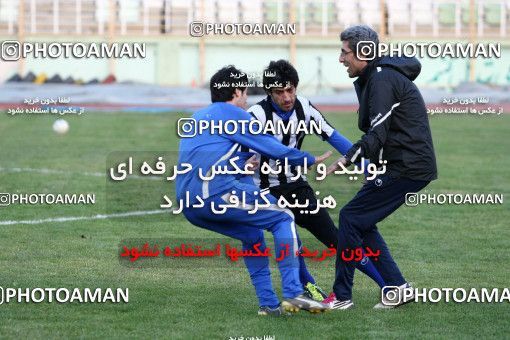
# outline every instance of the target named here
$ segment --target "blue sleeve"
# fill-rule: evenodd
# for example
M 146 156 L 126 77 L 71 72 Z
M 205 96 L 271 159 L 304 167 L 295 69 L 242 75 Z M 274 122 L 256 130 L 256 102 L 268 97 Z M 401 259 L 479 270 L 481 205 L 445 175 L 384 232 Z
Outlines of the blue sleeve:
M 331 145 L 339 152 L 343 155 L 345 155 L 350 148 L 352 147 L 353 143 L 348 139 L 335 130 L 334 131 L 331 135 L 327 140 L 327 142 Z
M 303 165 L 305 157 L 307 160 L 307 165 L 310 166 L 315 163 L 315 157 L 308 153 L 297 149 L 287 147 L 281 143 L 273 136 L 266 134 L 242 134 L 239 132 L 230 135 L 226 135 L 226 137 L 257 152 L 273 159 L 282 159 L 287 158 L 289 164 L 294 165 Z
M 345 155 L 349 150 L 352 147 L 353 143 L 348 139 L 335 130 L 332 134 L 327 140 L 330 145 L 331 145 L 339 152 L 343 155 Z M 369 160 L 365 159 L 365 174 L 369 174 L 366 170 L 368 166 L 369 162 Z M 360 162 L 355 163 L 359 166 L 361 165 Z
M 248 159 L 250 159 L 256 153 L 250 152 L 243 152 L 239 151 L 232 155 L 232 158 L 239 157 L 239 158 L 235 163 L 239 168 L 244 169 L 246 163 Z M 240 179 L 246 177 L 253 177 L 247 175 L 235 174 L 234 177 L 239 180 Z M 251 182 L 246 182 L 249 183 Z

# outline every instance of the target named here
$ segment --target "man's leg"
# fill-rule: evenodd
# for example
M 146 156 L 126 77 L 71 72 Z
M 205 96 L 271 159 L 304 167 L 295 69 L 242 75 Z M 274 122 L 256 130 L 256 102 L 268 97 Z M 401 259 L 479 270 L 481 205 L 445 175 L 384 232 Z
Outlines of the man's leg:
M 394 260 L 391 255 L 386 243 L 376 227 L 374 227 L 364 234 L 363 245 L 368 247 L 373 250 L 377 249 L 380 251 L 380 255 L 378 256 L 378 260 L 372 262 L 377 269 L 381 276 L 385 278 L 385 285 L 392 286 L 399 286 L 405 283 L 405 280 L 399 270 Z M 392 270 L 392 268 L 397 268 L 397 270 Z
M 300 208 L 291 209 L 295 216 L 296 224 L 308 230 L 320 241 L 327 247 L 334 247 L 336 250 L 338 243 L 338 230 L 326 209 L 322 208 L 315 214 L 300 214 Z M 285 199 L 290 200 L 297 199 L 299 203 L 309 202 L 309 209 L 313 211 L 317 208 L 317 200 L 313 189 L 309 186 L 304 186 L 290 192 L 284 193 Z M 385 283 L 377 269 L 369 258 L 365 257 L 362 261 L 356 263 L 356 268 L 372 279 L 381 288 L 385 286 Z M 304 258 L 300 257 L 300 276 L 304 285 L 308 282 L 315 284 L 315 280 L 303 281 L 308 277 L 313 278 L 307 269 Z M 293 193 L 296 197 L 292 198 Z
M 242 183 L 237 183 L 235 187 L 236 195 L 240 202 L 246 203 L 238 208 L 229 208 L 228 211 L 231 221 L 239 223 L 242 221 L 242 225 L 254 228 L 267 230 L 273 234 L 275 245 L 273 254 L 277 259 L 278 266 L 282 280 L 282 294 L 284 298 L 283 305 L 291 311 L 297 311 L 302 308 L 312 312 L 326 310 L 326 306 L 302 295 L 303 289 L 299 278 L 298 243 L 298 238 L 293 215 L 290 210 L 284 209 L 278 207 L 276 198 L 268 194 L 263 201 L 260 196 L 254 195 L 254 192 L 259 190 L 256 186 Z M 218 201 L 230 202 L 232 193 L 227 193 L 218 198 L 217 196 Z M 255 206 L 257 209 L 255 213 L 250 214 L 249 211 L 254 210 Z M 287 254 L 283 258 L 279 259 L 281 253 Z M 270 205 L 260 204 L 265 202 L 269 201 Z
M 376 232 L 369 238 L 372 250 L 381 252 L 377 265 L 381 275 L 386 284 L 390 285 L 405 281 L 397 265 L 393 260 L 385 243 L 376 230 L 376 223 L 384 219 L 404 203 L 406 193 L 419 191 L 427 185 L 427 181 L 415 181 L 404 178 L 394 179 L 386 175 L 378 177 L 380 185 L 376 186 L 375 179 L 365 184 L 357 194 L 340 212 L 340 226 L 338 234 L 338 242 L 336 266 L 336 276 L 333 288 L 338 300 L 350 300 L 352 296 L 353 277 L 355 265 L 355 261 L 344 261 L 341 257 L 342 250 L 361 248 L 366 234 Z
M 330 247 L 333 245 L 332 240 L 336 245 L 336 228 L 333 222 L 323 228 L 312 228 L 318 223 L 311 223 L 307 220 L 310 219 L 309 215 L 301 214 L 299 208 L 290 208 L 298 225 L 307 229 L 320 241 Z M 305 258 L 299 255 L 299 270 L 300 280 L 307 295 L 312 297 L 317 301 L 321 301 L 328 296 L 316 283 L 314 278 L 309 271 L 306 265 Z M 313 190 L 309 187 L 303 187 L 290 191 L 284 189 L 279 191 L 279 187 L 274 187 L 270 189 L 272 195 L 278 198 L 284 196 L 287 200 L 294 201 L 296 198 L 300 204 L 305 202 L 308 198 L 311 205 L 317 204 Z M 299 240 L 299 248 L 301 252 L 302 246 L 301 240 Z M 310 210 L 314 210 L 314 207 L 309 207 Z M 296 194 L 296 197 L 292 197 L 292 194 Z M 332 226 L 331 230 L 328 229 Z M 306 222 L 306 228 L 304 225 Z M 331 220 L 328 215 L 327 217 Z
M 301 208 L 290 208 L 294 215 L 296 224 L 306 229 L 315 236 L 314 237 L 327 247 L 336 247 L 337 241 L 337 229 L 333 221 L 329 215 L 326 209 L 321 208 L 316 214 L 300 214 Z M 317 206 L 317 200 L 313 189 L 309 186 L 303 186 L 294 190 L 286 192 L 283 192 L 277 189 L 272 189 L 271 192 L 274 196 L 278 197 L 283 196 L 290 202 L 297 200 L 299 204 L 304 204 L 307 199 L 309 203 L 308 210 L 314 211 Z M 293 194 L 297 196 L 292 197 Z
M 314 278 L 308 270 L 305 261 L 304 257 L 300 256 L 298 257 L 299 265 L 299 274 L 300 280 L 303 286 L 304 288 L 308 282 L 314 284 L 316 283 Z M 298 237 L 298 243 L 299 251 L 301 252 L 302 247 L 302 243 L 300 239 Z
M 261 243 L 261 251 L 265 250 L 266 246 L 264 238 L 263 231 L 258 229 L 244 226 L 239 226 L 239 222 L 228 222 L 224 221 L 219 223 L 215 220 L 207 219 L 203 219 L 203 211 L 196 209 L 187 209 L 185 214 L 189 221 L 195 225 L 204 229 L 210 230 L 241 241 L 243 250 L 252 249 L 254 244 Z M 247 268 L 259 302 L 259 306 L 265 306 L 274 308 L 279 305 L 279 300 L 273 288 L 269 267 L 269 259 L 266 257 L 242 257 Z M 230 216 L 226 215 L 227 219 L 230 219 Z
M 243 227 L 261 230 L 265 229 L 273 233 L 275 244 L 273 255 L 277 256 L 283 252 L 289 253 L 277 262 L 282 278 L 282 293 L 284 298 L 292 300 L 291 302 L 300 308 L 312 311 L 325 309 L 326 307 L 302 296 L 303 290 L 299 277 L 299 265 L 296 253 L 298 249 L 298 243 L 293 214 L 288 210 L 279 208 L 276 204 L 276 199 L 268 194 L 266 198 L 272 204 L 268 207 L 263 207 L 261 198 L 253 194 L 258 188 L 252 185 L 237 183 L 235 190 L 240 202 L 245 199 L 246 205 L 236 208 L 228 208 L 225 214 L 213 214 L 211 208 L 211 201 L 217 206 L 230 202 L 231 192 L 223 195 L 217 195 L 206 200 L 203 208 L 185 210 L 185 215 L 193 224 L 237 238 L 241 240 L 246 233 Z M 252 214 L 247 213 L 254 209 L 256 199 L 260 205 L 256 213 Z M 264 282 L 270 281 L 269 275 L 261 275 L 265 277 Z M 260 267 L 268 268 L 268 266 L 259 262 Z M 260 268 L 256 266 L 255 271 L 260 273 Z M 253 280 L 254 284 L 260 285 L 257 280 Z M 231 231 L 239 228 L 239 232 Z M 254 272 L 249 267 L 250 274 Z

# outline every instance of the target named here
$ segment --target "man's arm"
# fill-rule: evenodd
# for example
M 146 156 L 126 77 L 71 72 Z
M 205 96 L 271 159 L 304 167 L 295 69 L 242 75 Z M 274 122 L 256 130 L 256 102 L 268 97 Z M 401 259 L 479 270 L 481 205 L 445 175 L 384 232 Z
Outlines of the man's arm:
M 348 152 L 353 145 L 353 143 L 348 139 L 342 135 L 336 130 L 332 133 L 332 134 L 326 141 L 331 145 L 340 153 L 344 155 Z
M 370 82 L 368 103 L 370 123 L 370 128 L 366 134 L 348 150 L 345 156 L 348 164 L 356 162 L 362 157 L 369 158 L 375 157 L 386 141 L 387 135 L 391 122 L 391 116 L 394 109 L 400 105 L 395 94 L 394 87 L 391 83 L 385 80 L 379 80 L 375 79 Z
M 308 112 L 310 116 L 310 119 L 321 126 L 322 132 L 320 136 L 331 145 L 339 152 L 343 155 L 352 147 L 352 142 L 339 133 L 324 117 L 320 111 L 308 101 Z

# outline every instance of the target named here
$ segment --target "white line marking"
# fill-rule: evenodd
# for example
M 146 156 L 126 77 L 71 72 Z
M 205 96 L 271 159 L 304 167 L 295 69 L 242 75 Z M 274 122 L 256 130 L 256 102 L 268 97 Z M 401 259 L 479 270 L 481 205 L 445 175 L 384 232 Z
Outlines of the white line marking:
M 373 129 L 384 121 L 386 120 L 386 119 L 391 113 L 394 108 L 399 106 L 400 104 L 400 102 L 396 103 L 395 103 L 385 115 L 371 127 Z
M 80 172 L 76 173 L 59 170 L 50 169 L 20 168 L 6 168 L 0 167 L 0 171 L 3 172 L 17 172 L 15 173 L 23 172 L 31 172 L 45 174 L 80 174 L 88 176 L 101 177 L 105 176 L 105 174 L 104 173 L 94 172 Z
M 10 220 L 4 221 L 0 221 L 0 225 L 30 224 L 30 225 L 46 223 L 53 222 L 66 222 L 82 220 L 90 220 L 105 219 L 122 217 L 139 216 L 160 214 L 167 213 L 171 213 L 171 210 L 153 210 L 149 211 L 135 211 L 120 213 L 110 214 L 106 215 L 100 214 L 92 216 L 61 217 L 41 219 L 37 220 L 20 220 L 16 221 Z

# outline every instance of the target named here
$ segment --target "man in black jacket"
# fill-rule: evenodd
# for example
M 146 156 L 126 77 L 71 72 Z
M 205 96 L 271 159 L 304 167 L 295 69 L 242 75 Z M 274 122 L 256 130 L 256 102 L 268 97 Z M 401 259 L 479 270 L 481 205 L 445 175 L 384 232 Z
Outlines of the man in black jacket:
M 363 48 L 363 44 L 370 44 L 377 47 L 379 43 L 377 33 L 367 26 L 352 26 L 341 33 L 342 48 L 339 61 L 346 67 L 349 77 L 358 78 L 354 83 L 359 103 L 359 114 L 358 127 L 365 133 L 361 138 L 347 153 L 328 169 L 330 173 L 336 170 L 340 163 L 346 166 L 359 161 L 361 157 L 368 158 L 374 163 L 386 166 L 386 172 L 367 182 L 350 202 L 341 209 L 335 282 L 333 288 L 334 296 L 328 301 L 332 309 L 347 309 L 352 307 L 352 289 L 355 264 L 351 261 L 344 261 L 340 256 L 341 252 L 347 249 L 355 249 L 365 245 L 380 251 L 379 260 L 374 262 L 387 286 L 394 286 L 393 291 L 383 291 L 382 301 L 374 308 L 391 308 L 410 301 L 412 299 L 391 301 L 391 298 L 397 298 L 409 286 L 390 254 L 385 242 L 378 230 L 376 224 L 388 216 L 404 203 L 406 194 L 420 191 L 432 180 L 437 179 L 437 172 L 433 144 L 425 105 L 422 96 L 413 81 L 420 73 L 421 65 L 415 58 L 387 57 L 377 57 L 377 48 L 371 50 L 372 55 L 357 55 L 357 53 L 367 52 L 370 48 Z
M 263 83 L 266 89 L 268 96 L 250 108 L 248 112 L 256 119 L 265 124 L 282 122 L 296 126 L 300 123 L 305 123 L 309 130 L 311 123 L 320 124 L 322 132 L 319 136 L 343 155 L 352 147 L 352 143 L 338 132 L 325 118 L 319 110 L 313 106 L 307 98 L 297 95 L 299 79 L 297 70 L 286 59 L 285 60 L 271 61 L 264 71 Z M 271 194 L 277 198 L 283 197 L 289 201 L 308 205 L 308 210 L 316 212 L 308 214 L 303 214 L 303 208 L 295 207 L 288 207 L 294 214 L 296 224 L 308 230 L 327 247 L 337 247 L 337 239 L 338 231 L 326 208 L 317 208 L 317 198 L 315 192 L 309 184 L 304 176 L 297 177 L 295 169 L 291 168 L 289 172 L 283 171 L 278 174 L 263 174 L 260 169 L 255 174 L 253 181 L 263 189 L 269 188 Z M 300 263 L 300 278 L 304 286 L 305 293 L 317 300 L 322 301 L 327 297 L 315 282 L 314 278 L 308 271 L 303 257 L 299 257 Z M 295 148 L 300 149 L 306 134 L 291 128 L 284 132 L 278 131 L 273 135 L 284 145 Z M 369 257 L 365 257 L 355 266 L 361 271 L 372 279 L 382 288 L 385 284 Z M 276 169 L 274 160 L 261 156 L 260 161 L 262 167 L 264 163 Z M 286 84 L 286 87 L 273 87 L 274 83 Z

